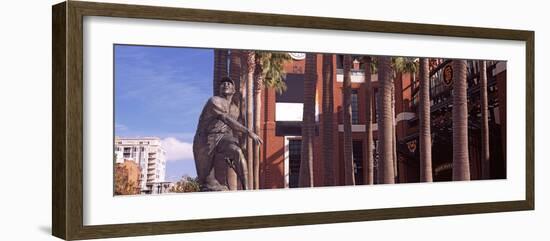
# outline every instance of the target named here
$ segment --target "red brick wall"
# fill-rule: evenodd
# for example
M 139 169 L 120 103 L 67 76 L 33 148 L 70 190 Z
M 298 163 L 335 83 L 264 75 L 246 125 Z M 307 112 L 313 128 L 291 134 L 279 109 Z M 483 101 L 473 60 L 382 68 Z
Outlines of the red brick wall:
M 260 136 L 264 142 L 260 151 L 261 160 L 260 167 L 260 188 L 284 188 L 284 137 L 279 137 L 275 135 L 275 95 L 276 93 L 274 89 L 263 88 L 262 97 L 264 101 L 264 105 L 262 106 L 261 123 L 262 123 Z

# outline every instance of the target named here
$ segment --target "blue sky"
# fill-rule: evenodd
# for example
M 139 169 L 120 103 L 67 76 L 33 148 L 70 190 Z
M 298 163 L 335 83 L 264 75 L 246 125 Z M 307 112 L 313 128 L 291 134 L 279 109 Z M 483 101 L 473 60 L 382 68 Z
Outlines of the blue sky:
M 213 55 L 213 49 L 207 49 L 163 47 L 147 46 L 115 45 L 115 135 L 123 137 L 156 136 L 162 139 L 163 146 L 167 153 L 167 168 L 166 177 L 167 181 L 176 181 L 183 175 L 197 176 L 192 155 L 192 141 L 200 113 L 205 102 L 212 95 Z

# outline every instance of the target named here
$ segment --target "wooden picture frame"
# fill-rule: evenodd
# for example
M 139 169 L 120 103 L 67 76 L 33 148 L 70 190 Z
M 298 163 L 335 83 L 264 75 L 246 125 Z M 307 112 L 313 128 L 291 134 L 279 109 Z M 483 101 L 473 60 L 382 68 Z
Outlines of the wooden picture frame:
M 52 23 L 53 28 L 52 55 L 53 106 L 52 121 L 53 134 L 52 165 L 52 232 L 54 236 L 68 240 L 179 233 L 288 226 L 421 217 L 528 210 L 534 210 L 534 35 L 533 31 L 453 26 L 330 18 L 220 11 L 88 2 L 68 1 L 53 6 Z M 130 18 L 219 23 L 335 30 L 441 36 L 503 40 L 525 41 L 526 81 L 526 149 L 525 200 L 478 203 L 340 211 L 241 217 L 142 223 L 114 224 L 88 226 L 83 223 L 83 114 L 83 16 L 102 16 L 120 18 Z

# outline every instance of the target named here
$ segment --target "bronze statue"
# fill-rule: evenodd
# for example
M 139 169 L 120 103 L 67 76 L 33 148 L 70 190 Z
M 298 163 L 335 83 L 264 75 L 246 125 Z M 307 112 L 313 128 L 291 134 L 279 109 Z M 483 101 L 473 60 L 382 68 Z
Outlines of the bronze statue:
M 234 83 L 232 79 L 228 77 L 223 77 L 220 82 L 220 92 L 218 96 L 214 96 L 209 99 L 203 108 L 199 120 L 193 143 L 193 151 L 197 173 L 201 191 L 219 191 L 228 190 L 227 186 L 220 184 L 216 178 L 214 164 L 216 162 L 223 161 L 227 163 L 229 167 L 234 169 L 241 182 L 243 189 L 247 190 L 248 184 L 248 171 L 246 159 L 239 145 L 238 134 L 242 133 L 253 139 L 257 144 L 261 144 L 263 140 L 251 130 L 242 125 L 238 120 L 240 115 L 240 110 L 238 105 L 233 98 L 236 92 Z

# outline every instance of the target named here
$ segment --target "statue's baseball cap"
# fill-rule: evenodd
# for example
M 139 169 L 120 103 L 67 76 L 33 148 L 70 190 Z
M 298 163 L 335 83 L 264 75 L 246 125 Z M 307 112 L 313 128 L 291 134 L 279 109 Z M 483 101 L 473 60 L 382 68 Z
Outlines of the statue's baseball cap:
M 234 85 L 235 85 L 234 81 L 229 77 L 225 76 L 227 77 L 223 77 L 220 81 L 220 85 L 221 84 L 225 82 L 229 82 L 233 84 Z

